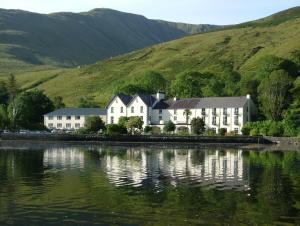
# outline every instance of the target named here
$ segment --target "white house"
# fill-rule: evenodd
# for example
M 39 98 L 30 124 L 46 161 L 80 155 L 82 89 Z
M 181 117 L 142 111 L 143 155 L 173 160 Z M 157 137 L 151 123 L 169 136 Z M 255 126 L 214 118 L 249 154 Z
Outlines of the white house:
M 53 112 L 44 115 L 44 124 L 48 129 L 67 130 L 76 130 L 81 128 L 84 127 L 86 118 L 93 116 L 99 116 L 106 124 L 106 121 L 107 113 L 105 109 L 95 108 L 62 108 L 64 109 L 59 109 Z
M 251 99 L 250 95 L 239 97 L 217 97 L 197 98 L 179 99 L 175 98 L 171 99 L 166 99 L 165 94 L 160 92 L 155 95 L 137 94 L 135 96 L 131 96 L 123 94 L 119 94 L 113 97 L 107 106 L 107 124 L 114 124 L 118 123 L 120 117 L 138 116 L 142 118 L 144 125 L 157 126 L 162 129 L 164 127 L 165 123 L 171 120 L 175 124 L 177 129 L 181 127 L 187 127 L 190 129 L 192 119 L 198 117 L 203 118 L 207 128 L 213 129 L 217 134 L 220 128 L 225 128 L 229 132 L 234 132 L 241 135 L 241 130 L 245 123 L 251 121 L 251 117 L 255 114 L 257 110 L 255 105 Z M 187 117 L 185 113 L 186 109 L 190 111 L 190 115 Z

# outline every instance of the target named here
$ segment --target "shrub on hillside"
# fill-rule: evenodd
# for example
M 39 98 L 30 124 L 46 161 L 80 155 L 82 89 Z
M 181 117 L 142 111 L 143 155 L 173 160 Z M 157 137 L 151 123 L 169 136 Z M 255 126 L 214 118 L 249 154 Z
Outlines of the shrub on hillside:
M 273 122 L 270 127 L 268 131 L 268 136 L 273 136 L 278 137 L 282 136 L 284 132 L 283 127 L 279 124 L 281 123 Z

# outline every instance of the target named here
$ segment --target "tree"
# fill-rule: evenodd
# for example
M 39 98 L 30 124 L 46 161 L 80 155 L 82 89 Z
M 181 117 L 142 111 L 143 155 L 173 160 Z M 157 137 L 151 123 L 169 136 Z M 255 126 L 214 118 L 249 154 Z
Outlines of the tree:
M 53 104 L 56 110 L 57 109 L 65 108 L 65 103 L 64 105 L 63 98 L 61 96 L 57 96 L 53 98 Z
M 183 114 L 186 118 L 186 125 L 190 124 L 189 123 L 189 118 L 192 114 L 192 113 L 189 109 L 185 109 L 183 113 Z
M 192 133 L 198 135 L 200 135 L 204 133 L 205 131 L 205 123 L 203 119 L 199 117 L 192 119 L 191 124 Z
M 156 92 L 165 90 L 166 88 L 167 81 L 164 78 L 160 73 L 153 71 L 148 71 L 146 72 L 137 78 L 135 84 L 136 84 L 147 93 L 156 93 Z
M 267 119 L 276 120 L 280 120 L 282 116 L 282 112 L 289 102 L 287 100 L 288 96 L 288 92 L 291 86 L 291 80 L 287 72 L 282 70 L 278 70 L 280 71 L 275 71 L 271 73 L 268 77 L 263 80 L 258 88 L 259 100 L 261 104 L 261 108 L 263 112 Z
M 150 126 L 146 126 L 144 129 L 144 133 L 146 133 L 147 134 L 152 132 L 152 127 Z
M 88 117 L 85 122 L 85 130 L 89 133 L 96 133 L 100 131 L 101 130 L 105 130 L 105 124 L 101 118 L 102 117 L 96 116 L 90 116 L 92 117 Z
M 17 119 L 17 123 L 20 127 L 24 128 L 29 129 L 41 128 L 43 124 L 43 115 L 50 112 L 54 110 L 54 106 L 52 102 L 43 92 L 43 91 L 38 90 L 34 90 L 32 91 L 28 91 L 23 93 L 18 96 L 15 102 L 15 107 L 10 107 L 10 112 L 12 112 L 13 108 L 16 112 L 12 113 L 16 115 Z
M 169 121 L 165 123 L 164 128 L 163 127 L 164 132 L 170 133 L 174 132 L 176 128 L 175 124 L 171 121 Z
M 204 85 L 205 85 L 202 79 L 202 74 L 198 72 L 195 72 L 191 71 L 193 72 L 188 72 L 180 75 L 171 83 L 170 90 L 170 94 L 177 97 L 185 98 L 200 97 L 202 96 L 202 92 L 201 90 Z
M 123 85 L 122 85 L 115 90 L 115 94 L 119 93 L 123 93 L 127 95 L 133 95 L 137 93 L 145 93 L 146 91 L 138 85 L 134 84 L 125 84 Z
M 6 84 L 7 85 L 7 89 L 9 96 L 9 116 L 11 120 L 12 124 L 12 128 L 15 129 L 16 127 L 16 120 L 18 112 L 18 110 L 16 104 L 16 99 L 19 92 L 19 88 L 14 75 L 12 74 L 10 74 L 8 78 L 8 80 Z
M 10 122 L 7 110 L 7 106 L 3 105 L 0 105 L 0 129 L 6 129 L 10 126 Z
M 120 116 L 118 123 L 118 125 L 125 127 L 126 127 L 126 123 L 129 121 L 129 117 L 123 117 L 125 116 L 121 117 Z
M 79 103 L 78 107 L 81 108 L 93 108 L 98 107 L 97 103 L 95 102 L 93 97 L 81 97 L 79 101 Z
M 9 96 L 9 94 L 7 88 L 6 83 L 2 81 L 0 81 L 0 104 L 8 104 Z
M 132 116 L 134 117 L 130 117 L 128 121 L 126 123 L 126 127 L 129 133 L 131 134 L 140 133 L 143 127 L 143 122 L 141 118 L 137 116 Z

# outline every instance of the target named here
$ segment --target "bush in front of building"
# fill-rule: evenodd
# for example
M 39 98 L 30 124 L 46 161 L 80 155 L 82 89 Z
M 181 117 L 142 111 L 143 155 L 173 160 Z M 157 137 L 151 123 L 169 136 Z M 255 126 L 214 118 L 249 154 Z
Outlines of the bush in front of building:
M 153 126 L 152 129 L 152 134 L 157 135 L 161 134 L 161 128 L 157 126 Z
M 143 127 L 144 122 L 143 122 L 141 118 L 137 116 L 132 116 L 134 117 L 130 117 L 126 123 L 126 126 L 128 133 L 133 134 L 141 134 Z
M 107 127 L 106 131 L 107 135 L 118 135 L 127 134 L 127 130 L 126 127 L 123 126 L 118 124 L 110 124 L 112 125 L 107 125 Z
M 169 121 L 165 123 L 164 128 L 163 127 L 164 132 L 169 133 L 174 133 L 174 132 L 176 128 L 175 124 L 171 121 Z
M 102 131 L 106 130 L 105 124 L 102 119 L 98 116 L 91 116 L 86 119 L 84 128 L 87 133 L 98 133 L 101 129 Z
M 288 125 L 284 124 L 284 122 L 278 121 L 279 122 L 268 120 L 265 121 L 251 122 L 250 122 L 246 124 L 245 125 L 242 129 L 242 131 L 243 135 L 258 136 L 258 135 L 267 136 L 281 136 L 288 135 L 289 129 Z
M 150 126 L 146 126 L 144 129 L 144 133 L 147 134 L 151 134 L 152 132 L 152 127 Z
M 225 136 L 226 132 L 227 134 L 227 129 L 225 128 L 220 128 L 219 131 L 219 135 L 221 136 Z
M 177 134 L 181 136 L 186 136 L 190 135 L 188 127 L 186 127 L 182 126 L 177 129 Z
M 196 135 L 200 135 L 204 133 L 205 131 L 205 123 L 203 119 L 199 117 L 195 118 L 193 118 L 191 122 L 191 125 L 192 133 Z
M 204 135 L 207 136 L 215 136 L 216 134 L 215 130 L 214 130 L 210 128 L 208 128 L 207 130 L 206 128 Z

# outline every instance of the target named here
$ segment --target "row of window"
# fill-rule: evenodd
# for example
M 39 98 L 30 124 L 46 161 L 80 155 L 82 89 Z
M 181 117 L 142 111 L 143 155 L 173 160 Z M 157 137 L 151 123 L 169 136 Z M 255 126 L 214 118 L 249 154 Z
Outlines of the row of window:
M 142 106 L 140 106 L 140 113 L 144 113 L 144 107 Z M 113 113 L 115 112 L 115 108 L 113 107 L 111 107 L 110 112 Z M 120 107 L 120 113 L 124 113 L 124 107 Z M 135 107 L 131 107 L 131 113 L 135 113 Z
M 63 128 L 63 124 L 61 123 L 57 123 L 56 126 L 56 128 L 60 129 Z M 65 126 L 65 128 L 69 128 L 68 129 L 72 128 L 72 124 L 70 123 L 66 123 Z M 48 128 L 54 128 L 54 124 L 53 123 L 49 123 L 48 126 Z M 81 127 L 80 123 L 76 123 L 74 128 L 79 128 Z
M 57 116 L 56 119 L 58 120 L 62 120 L 63 118 L 63 116 Z M 72 118 L 72 116 L 66 116 L 66 120 L 71 120 Z M 80 120 L 81 118 L 81 116 L 75 116 L 75 120 Z M 53 116 L 49 116 L 48 119 L 49 120 L 54 120 L 54 117 Z
M 239 133 L 239 128 L 234 128 L 234 133 L 237 134 Z M 217 133 L 217 129 L 215 128 L 210 128 L 214 131 L 215 135 Z
M 234 125 L 239 125 L 239 116 L 235 116 L 234 119 Z M 212 125 L 217 125 L 217 118 L 218 117 L 214 116 L 212 118 Z M 229 117 L 225 116 L 223 118 L 223 125 L 228 125 L 228 118 Z
M 228 110 L 227 108 L 223 108 L 223 115 L 227 115 L 228 114 Z M 239 115 L 239 108 L 235 108 L 234 110 L 234 114 L 237 115 Z M 140 113 L 144 113 L 144 107 L 142 106 L 140 106 Z M 202 110 L 202 115 L 206 115 L 206 110 L 204 107 Z M 213 111 L 212 111 L 215 116 L 217 113 L 217 109 L 215 108 L 213 108 Z M 120 107 L 120 113 L 124 113 L 124 107 Z M 131 113 L 135 113 L 135 107 L 131 107 Z M 111 107 L 111 113 L 114 113 L 115 110 L 114 107 Z M 177 111 L 178 110 L 174 109 L 174 115 L 177 115 Z M 162 114 L 162 109 L 159 109 L 159 114 Z

